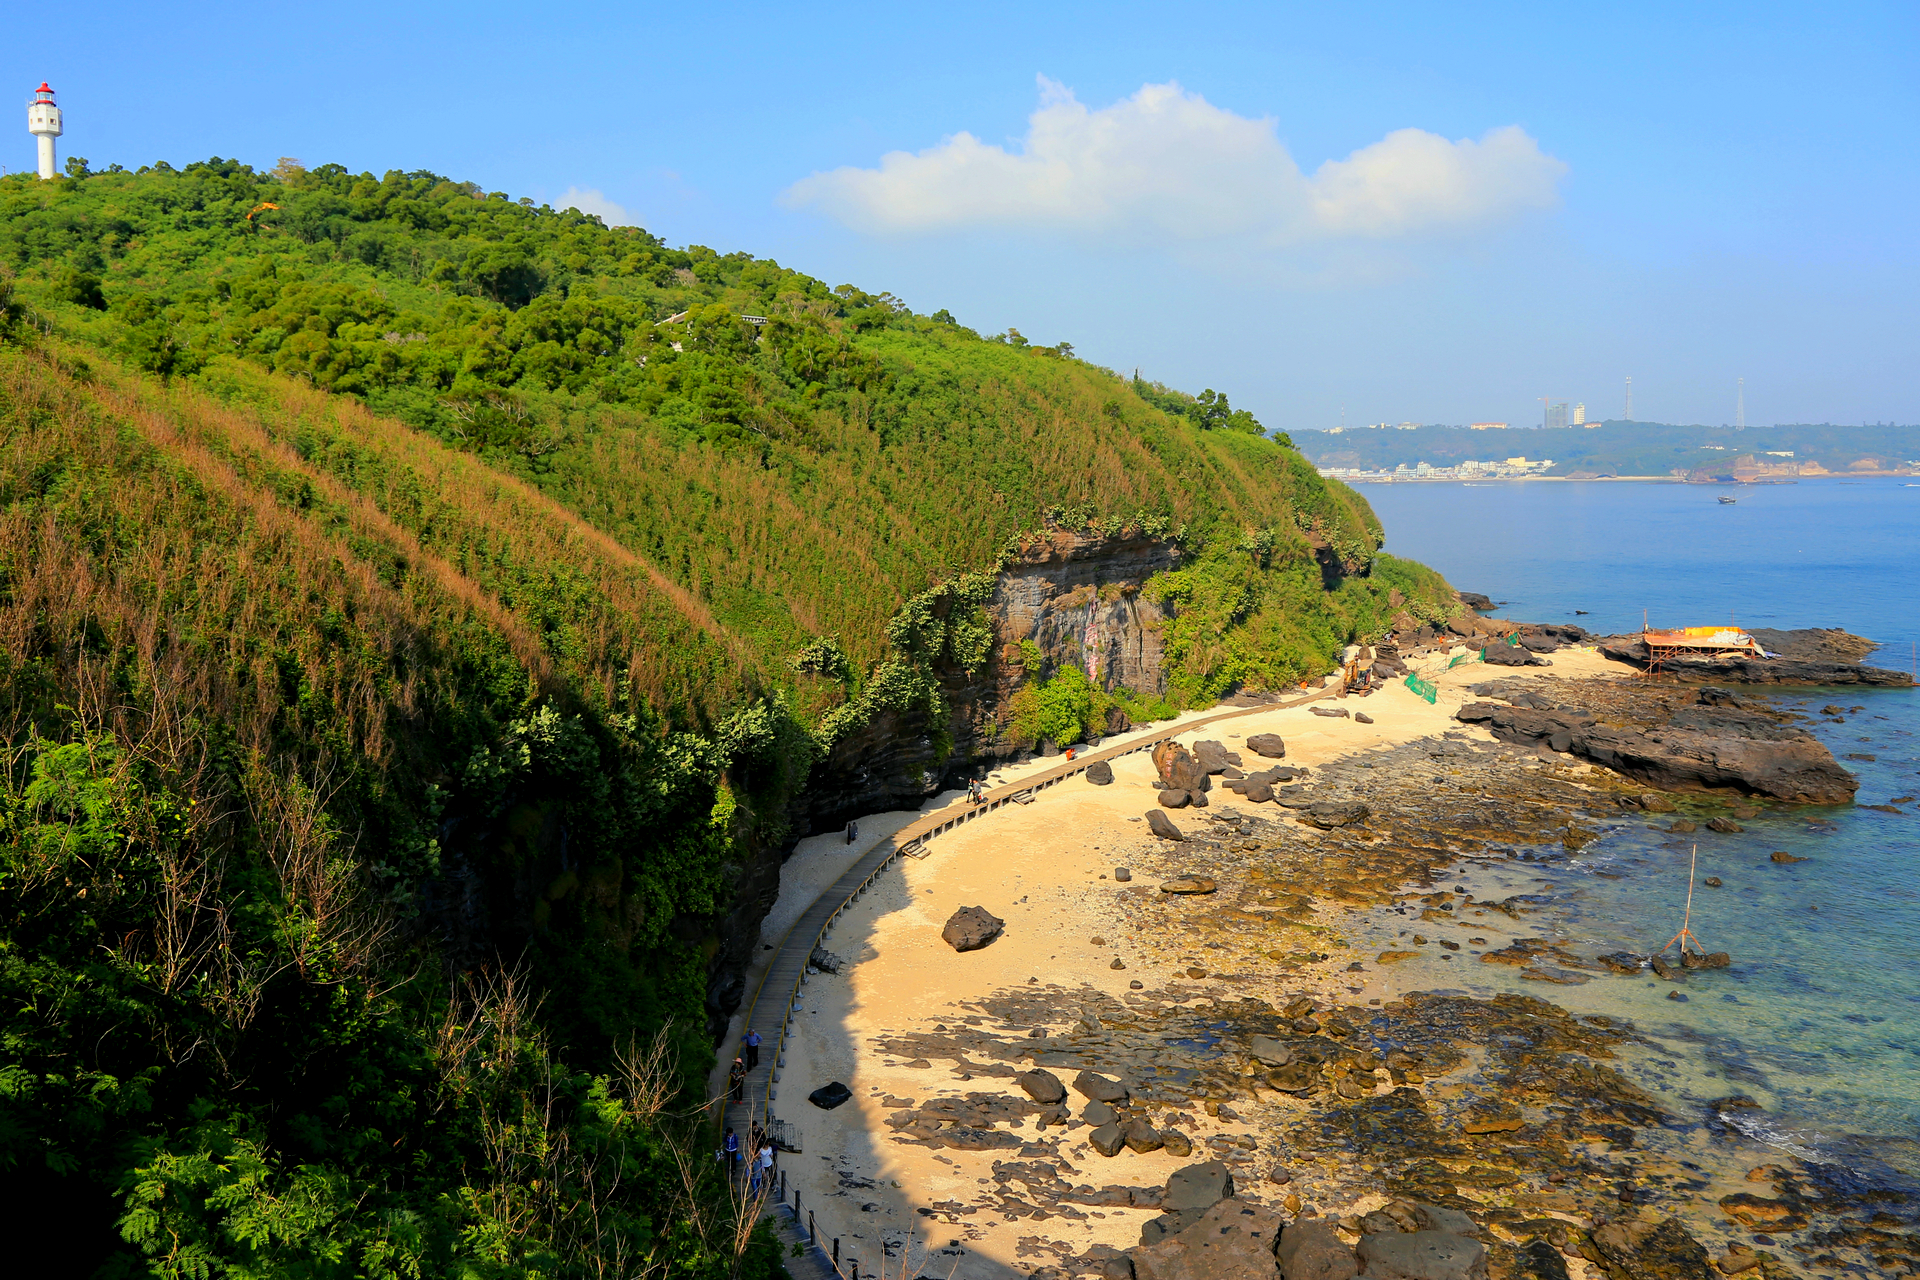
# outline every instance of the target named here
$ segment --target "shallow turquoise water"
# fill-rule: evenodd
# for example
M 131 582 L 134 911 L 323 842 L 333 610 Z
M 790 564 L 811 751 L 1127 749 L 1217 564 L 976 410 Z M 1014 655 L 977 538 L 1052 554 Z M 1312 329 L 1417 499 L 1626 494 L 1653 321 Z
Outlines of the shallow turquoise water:
M 1625 1013 L 1673 1051 L 1673 1089 L 1693 1095 L 1753 1094 L 1775 1114 L 1767 1122 L 1783 1145 L 1826 1154 L 1860 1149 L 1849 1135 L 1870 1135 L 1878 1157 L 1920 1174 L 1920 1029 L 1920 804 L 1894 815 L 1859 807 L 1920 794 L 1920 694 L 1912 690 L 1783 690 L 1782 700 L 1813 715 L 1830 702 L 1848 708 L 1844 722 L 1808 725 L 1862 782 L 1856 806 L 1796 810 L 1747 822 L 1744 834 L 1674 838 L 1634 822 L 1609 832 L 1575 857 L 1524 872 L 1539 878 L 1552 906 L 1525 924 L 1539 935 L 1559 931 L 1575 952 L 1653 951 L 1678 929 L 1685 905 L 1690 851 L 1699 844 L 1698 878 L 1719 876 L 1725 887 L 1694 890 L 1693 929 L 1709 947 L 1733 953 L 1733 969 L 1688 977 L 1685 1004 L 1666 999 L 1674 984 L 1610 978 L 1545 993 L 1576 1009 Z M 1522 619 L 1578 621 L 1598 631 L 1634 629 L 1645 607 L 1656 624 L 1688 625 L 1734 617 L 1752 626 L 1839 626 L 1884 642 L 1873 662 L 1904 668 L 1920 625 L 1920 489 L 1877 480 L 1734 489 L 1739 504 L 1723 508 L 1710 487 L 1647 484 L 1403 485 L 1365 488 L 1390 533 L 1388 550 L 1433 564 L 1458 585 L 1513 602 L 1509 614 Z M 1808 859 L 1788 866 L 1769 861 L 1776 849 Z M 1475 984 L 1497 977 L 1461 973 Z

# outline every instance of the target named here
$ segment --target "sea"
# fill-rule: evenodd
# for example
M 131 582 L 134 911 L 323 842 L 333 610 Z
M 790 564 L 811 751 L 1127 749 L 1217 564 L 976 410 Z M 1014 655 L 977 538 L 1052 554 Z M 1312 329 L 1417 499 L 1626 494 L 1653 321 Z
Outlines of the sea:
M 1731 952 L 1730 970 L 1690 974 L 1682 985 L 1611 977 L 1563 988 L 1521 982 L 1507 966 L 1451 965 L 1459 989 L 1527 991 L 1576 1011 L 1628 1017 L 1654 1044 L 1634 1064 L 1641 1083 L 1697 1115 L 1714 1098 L 1746 1094 L 1764 1110 L 1733 1114 L 1753 1137 L 1802 1158 L 1920 1179 L 1920 802 L 1920 691 L 1842 687 L 1777 691 L 1861 783 L 1855 805 L 1777 810 L 1728 835 L 1675 836 L 1625 822 L 1571 856 L 1560 850 L 1548 864 L 1463 871 L 1478 898 L 1520 890 L 1540 906 L 1525 926 L 1582 954 L 1654 951 L 1687 922 L 1707 949 Z M 1500 600 L 1499 617 L 1580 624 L 1597 633 L 1730 622 L 1763 628 L 1839 627 L 1881 643 L 1868 663 L 1909 670 L 1920 633 L 1920 485 L 1900 478 L 1835 478 L 1774 485 L 1710 486 L 1629 482 L 1411 483 L 1361 487 L 1386 527 L 1388 552 L 1433 565 L 1455 585 Z M 1805 861 L 1773 863 L 1776 850 Z

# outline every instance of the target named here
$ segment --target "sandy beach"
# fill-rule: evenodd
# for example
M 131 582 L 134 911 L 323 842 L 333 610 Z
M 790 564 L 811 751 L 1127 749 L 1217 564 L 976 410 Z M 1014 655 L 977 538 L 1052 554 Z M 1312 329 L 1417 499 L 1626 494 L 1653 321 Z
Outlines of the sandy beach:
M 1144 752 L 1115 761 L 1111 786 L 1078 778 L 937 839 L 924 859 L 902 859 L 840 919 L 826 945 L 845 962 L 839 973 L 811 976 L 780 1078 L 774 1112 L 795 1126 L 801 1151 L 780 1159 L 823 1234 L 867 1272 L 909 1250 L 907 1275 L 1017 1276 L 1097 1245 L 1129 1249 L 1158 1210 L 1124 1204 L 997 1213 L 976 1203 L 982 1191 L 1006 1186 L 1009 1160 L 1046 1159 L 1066 1185 L 1150 1187 L 1210 1153 L 1228 1153 L 1244 1198 L 1337 1215 L 1367 1212 L 1374 1204 L 1320 1197 L 1309 1159 L 1273 1138 L 1298 1120 L 1307 1103 L 1252 1083 L 1231 1103 L 1166 1107 L 1167 1125 L 1186 1136 L 1188 1150 L 1097 1155 L 1080 1120 L 1043 1131 L 1012 1123 L 1035 1142 L 977 1151 L 914 1141 L 896 1132 L 898 1118 L 935 1100 L 994 1094 L 1026 1097 L 1010 1077 L 1046 1059 L 1055 1037 L 1101 1031 L 1097 1007 L 1122 1009 L 1151 997 L 1170 1009 L 1204 1010 L 1220 1001 L 1256 998 L 1276 1008 L 1299 998 L 1378 1006 L 1431 983 L 1439 962 L 1398 965 L 1375 959 L 1392 923 L 1338 902 L 1317 903 L 1307 916 L 1268 911 L 1213 865 L 1186 866 L 1192 847 L 1153 838 L 1141 816 L 1155 805 L 1154 766 Z M 1250 734 L 1280 734 L 1292 768 L 1353 767 L 1425 739 L 1490 744 L 1486 730 L 1454 721 L 1471 683 L 1497 677 L 1608 680 L 1635 674 L 1589 650 L 1564 649 L 1545 667 L 1494 670 L 1474 662 L 1445 671 L 1445 660 L 1420 663 L 1440 691 L 1433 705 L 1396 683 L 1366 697 L 1316 703 L 1368 713 L 1373 724 L 1316 715 L 1306 706 L 1256 712 L 1180 736 L 1183 743 L 1215 738 L 1237 752 Z M 789 861 L 762 946 L 775 944 L 798 913 L 862 850 L 918 815 L 897 812 L 862 820 L 858 845 L 833 835 L 804 842 Z M 1325 833 L 1289 822 L 1289 812 L 1214 790 L 1209 807 L 1170 814 L 1184 830 L 1259 830 L 1286 822 L 1289 846 L 1311 854 Z M 1029 1062 L 978 1054 L 913 1055 L 912 1038 L 986 1027 L 1037 1042 Z M 961 906 L 981 906 L 1006 922 L 1005 933 L 984 949 L 957 954 L 941 937 L 942 924 Z M 1185 870 L 1221 879 L 1219 894 L 1174 898 L 1158 884 Z M 836 1080 L 852 1089 L 852 1101 L 830 1112 L 807 1104 L 806 1092 Z M 1237 897 L 1235 942 L 1209 941 L 1207 924 Z M 1309 871 L 1304 883 L 1262 885 L 1272 899 L 1317 892 Z M 1368 1092 L 1394 1089 L 1383 1067 Z M 1025 1017 L 1007 1017 L 1026 992 Z M 1068 1093 L 1076 1116 L 1087 1099 Z M 1249 770 L 1264 763 L 1243 750 Z

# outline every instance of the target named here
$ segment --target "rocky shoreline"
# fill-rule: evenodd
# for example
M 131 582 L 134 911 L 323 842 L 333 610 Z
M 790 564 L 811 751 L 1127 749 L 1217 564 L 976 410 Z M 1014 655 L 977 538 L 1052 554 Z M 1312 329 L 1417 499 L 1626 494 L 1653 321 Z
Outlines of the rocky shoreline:
M 1671 1277 L 1920 1271 L 1914 1204 L 1883 1188 L 1852 1184 L 1746 1137 L 1755 1103 L 1732 1093 L 1695 1112 L 1647 1092 L 1621 1066 L 1651 1044 L 1622 1019 L 1575 1015 L 1540 997 L 1404 990 L 1396 967 L 1417 954 L 1455 965 L 1507 965 L 1523 981 L 1560 985 L 1649 978 L 1649 956 L 1584 954 L 1531 925 L 1528 894 L 1479 899 L 1454 881 L 1463 867 L 1550 866 L 1620 824 L 1721 832 L 1804 803 L 1850 801 L 1852 777 L 1767 694 L 1630 679 L 1573 679 L 1529 669 L 1460 688 L 1456 727 L 1269 777 L 1273 757 L 1209 742 L 1156 761 L 1152 778 L 1118 779 L 1164 820 L 1158 836 L 1138 827 L 1099 855 L 1128 873 L 1085 891 L 1087 942 L 1113 954 L 1110 980 L 1034 974 L 880 1026 L 857 1048 L 871 1128 L 839 1160 L 842 1195 L 865 1205 L 846 1228 L 898 1257 L 903 1248 L 925 1273 L 1199 1280 L 1203 1277 L 1419 1280 L 1576 1276 Z M 863 1199 L 861 1160 L 908 1173 L 896 1202 Z M 1362 920 L 1396 940 L 1361 954 L 1352 941 Z

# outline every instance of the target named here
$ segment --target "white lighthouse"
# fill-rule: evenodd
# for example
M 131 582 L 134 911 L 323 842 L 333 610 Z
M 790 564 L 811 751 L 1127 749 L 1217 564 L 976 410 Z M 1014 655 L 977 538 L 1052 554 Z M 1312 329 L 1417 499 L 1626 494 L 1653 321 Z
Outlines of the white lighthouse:
M 57 177 L 55 141 L 63 132 L 61 109 L 56 105 L 54 93 L 44 80 L 28 107 L 29 132 L 38 138 L 38 176 L 44 180 Z

